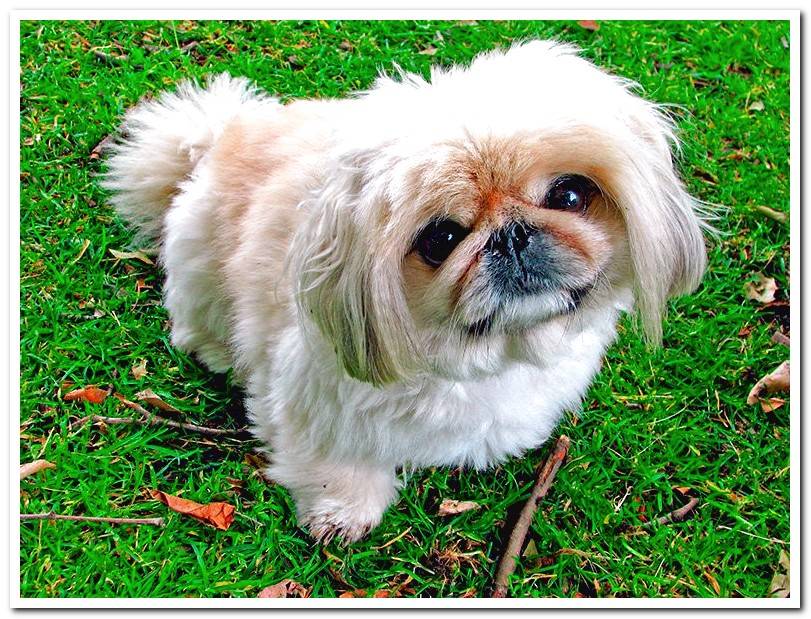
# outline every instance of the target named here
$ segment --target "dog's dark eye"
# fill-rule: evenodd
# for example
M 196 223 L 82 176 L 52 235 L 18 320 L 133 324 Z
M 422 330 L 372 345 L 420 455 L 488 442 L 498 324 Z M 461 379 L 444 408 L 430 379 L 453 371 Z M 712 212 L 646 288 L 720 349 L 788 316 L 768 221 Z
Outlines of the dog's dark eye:
M 566 175 L 558 178 L 554 181 L 546 196 L 545 203 L 546 208 L 576 212 L 581 212 L 585 210 L 597 189 L 593 182 L 585 177 L 577 175 Z
M 432 267 L 438 267 L 446 260 L 456 247 L 467 235 L 470 231 L 453 220 L 447 219 L 431 222 L 418 236 L 415 247 L 425 262 Z

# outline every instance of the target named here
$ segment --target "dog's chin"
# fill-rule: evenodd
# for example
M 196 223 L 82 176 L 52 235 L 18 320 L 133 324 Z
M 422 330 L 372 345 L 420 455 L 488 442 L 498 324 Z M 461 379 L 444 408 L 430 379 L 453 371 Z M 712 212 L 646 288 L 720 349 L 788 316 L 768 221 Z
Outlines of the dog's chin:
M 500 335 L 521 335 L 549 321 L 574 314 L 581 306 L 592 289 L 593 284 L 569 289 L 563 289 L 515 299 L 508 299 L 496 304 L 493 308 L 482 316 L 463 325 L 464 334 L 471 339 L 480 339 Z

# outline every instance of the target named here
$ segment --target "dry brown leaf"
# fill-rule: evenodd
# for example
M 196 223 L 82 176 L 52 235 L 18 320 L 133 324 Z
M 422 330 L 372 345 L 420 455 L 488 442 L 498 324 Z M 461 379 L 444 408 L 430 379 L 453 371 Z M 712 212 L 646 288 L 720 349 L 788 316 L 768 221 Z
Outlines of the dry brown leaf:
M 691 488 L 686 486 L 677 486 L 672 488 L 680 493 L 680 494 L 685 495 L 689 492 Z
M 148 265 L 154 265 L 154 263 L 143 251 L 139 250 L 131 252 L 124 252 L 113 249 L 109 249 L 109 251 L 115 258 L 119 260 L 136 259 Z
M 783 574 L 775 573 L 771 581 L 769 588 L 769 593 L 770 597 L 779 598 L 785 598 L 790 596 L 790 582 L 788 574 Z
M 745 283 L 746 298 L 756 301 L 763 304 L 772 303 L 775 299 L 775 294 L 778 288 L 773 278 L 769 278 L 760 273 L 756 273 L 756 281 Z
M 145 377 L 148 373 L 146 369 L 147 361 L 146 359 L 142 359 L 139 363 L 135 365 L 131 368 L 131 372 L 133 376 L 136 380 L 140 380 Z
M 747 404 L 751 405 L 757 403 L 764 394 L 769 394 L 788 391 L 790 386 L 790 361 L 783 361 L 776 369 L 766 376 L 760 379 L 751 390 L 747 398 Z
M 305 598 L 309 597 L 309 590 L 300 584 L 290 579 L 286 579 L 280 582 L 262 589 L 257 597 L 262 598 Z
M 753 111 L 763 111 L 765 108 L 765 104 L 761 101 L 757 100 L 755 101 L 754 101 L 749 105 L 748 110 Z
M 785 400 L 778 398 L 768 398 L 764 399 L 760 399 L 759 401 L 761 408 L 763 412 L 772 412 L 780 408 L 785 404 Z
M 600 26 L 599 22 L 592 20 L 581 20 L 577 22 L 579 26 L 587 30 L 591 31 L 595 31 L 599 30 Z
M 772 597 L 784 598 L 790 596 L 790 581 L 789 577 L 790 567 L 790 556 L 783 550 L 781 550 L 778 562 L 779 566 L 783 571 L 783 573 L 776 571 L 771 581 L 769 588 L 769 595 Z
M 82 388 L 73 390 L 65 394 L 62 398 L 66 401 L 85 401 L 96 404 L 100 404 L 106 399 L 110 392 L 92 385 L 90 385 Z
M 422 55 L 434 56 L 437 52 L 438 51 L 436 47 L 432 45 L 429 45 L 424 49 L 418 52 L 421 56 Z
M 56 468 L 56 465 L 44 459 L 40 459 L 20 465 L 20 478 L 21 480 L 27 477 L 43 470 Z
M 387 590 L 378 590 L 373 593 L 372 598 L 383 598 L 398 597 L 397 595 Z
M 179 413 L 180 411 L 164 401 L 150 389 L 146 389 L 135 394 L 136 399 L 147 403 L 158 408 L 164 412 L 175 413 Z
M 717 581 L 713 575 L 709 572 L 705 570 L 704 575 L 707 580 L 717 596 L 721 594 L 720 587 Z
M 479 509 L 480 505 L 478 503 L 471 501 L 459 501 L 451 499 L 444 499 L 440 505 L 437 514 L 439 516 L 450 516 L 460 514 L 472 510 Z
M 175 512 L 190 516 L 204 523 L 222 530 L 228 530 L 234 519 L 235 507 L 227 503 L 217 502 L 206 504 L 202 504 L 165 493 L 158 490 L 149 490 L 150 496 L 166 505 Z
M 367 597 L 367 593 L 365 589 L 356 589 L 351 591 L 347 591 L 343 593 L 338 596 L 340 598 L 363 598 Z
M 522 556 L 533 557 L 539 554 L 534 540 L 530 539 L 522 553 Z

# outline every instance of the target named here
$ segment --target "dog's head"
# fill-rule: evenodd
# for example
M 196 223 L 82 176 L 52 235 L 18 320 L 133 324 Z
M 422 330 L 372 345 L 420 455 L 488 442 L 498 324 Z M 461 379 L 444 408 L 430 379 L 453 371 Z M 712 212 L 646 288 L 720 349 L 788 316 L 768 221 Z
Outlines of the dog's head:
M 632 294 L 649 339 L 658 341 L 666 298 L 695 288 L 705 268 L 705 248 L 696 203 L 686 192 L 674 168 L 671 150 L 675 143 L 672 122 L 654 105 L 635 95 L 627 81 L 613 77 L 578 56 L 571 46 L 536 41 L 479 56 L 468 68 L 434 69 L 430 81 L 402 72 L 397 80 L 384 77 L 349 105 L 350 111 L 342 120 L 325 179 L 311 205 L 313 218 L 295 237 L 293 253 L 302 318 L 316 324 L 351 377 L 381 385 L 424 370 L 460 377 L 472 372 L 496 372 L 517 342 L 537 340 L 547 329 L 615 310 Z

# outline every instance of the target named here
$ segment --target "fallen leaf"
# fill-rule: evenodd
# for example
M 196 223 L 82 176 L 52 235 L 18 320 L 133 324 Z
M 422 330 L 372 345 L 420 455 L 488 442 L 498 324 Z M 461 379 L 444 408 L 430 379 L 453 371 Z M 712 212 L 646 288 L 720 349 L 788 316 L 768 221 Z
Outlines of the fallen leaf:
M 158 490 L 149 490 L 150 496 L 166 505 L 175 512 L 193 517 L 201 522 L 215 527 L 221 530 L 228 530 L 234 519 L 235 507 L 227 503 L 217 502 L 206 504 L 202 504 L 165 493 Z
M 56 465 L 44 459 L 40 459 L 20 465 L 20 478 L 21 480 L 27 477 L 43 470 L 56 468 Z
M 471 501 L 459 501 L 451 499 L 444 499 L 440 505 L 437 514 L 439 516 L 450 516 L 460 514 L 472 510 L 479 509 L 480 505 L 478 503 Z
M 778 563 L 779 568 L 782 568 L 783 572 L 776 571 L 769 586 L 769 593 L 770 597 L 784 598 L 790 596 L 790 581 L 789 577 L 790 565 L 790 557 L 783 549 L 780 552 Z
M 148 373 L 146 369 L 146 365 L 147 363 L 146 359 L 142 359 L 138 364 L 133 366 L 131 370 L 133 376 L 136 380 L 140 380 L 145 377 Z
M 763 111 L 765 108 L 764 102 L 758 100 L 754 101 L 749 105 L 748 110 L 751 111 Z
M 363 598 L 367 597 L 367 593 L 365 589 L 356 589 L 351 591 L 347 591 L 343 593 L 338 596 L 340 598 Z
M 748 337 L 752 331 L 754 327 L 750 325 L 746 325 L 740 329 L 738 333 L 738 337 Z
M 778 288 L 773 278 L 769 278 L 760 273 L 755 274 L 756 281 L 746 282 L 745 287 L 746 297 L 751 300 L 757 301 L 763 304 L 772 303 L 775 299 L 775 294 Z
M 579 26 L 587 30 L 591 31 L 595 31 L 599 30 L 600 26 L 599 22 L 592 20 L 581 20 L 577 22 Z
M 788 574 L 782 574 L 776 573 L 771 580 L 769 588 L 769 593 L 770 597 L 779 598 L 785 598 L 790 596 L 790 582 Z
M 138 250 L 130 252 L 124 252 L 113 249 L 109 249 L 109 252 L 118 260 L 136 259 L 148 265 L 154 265 L 154 262 L 142 250 Z
M 300 584 L 290 579 L 286 579 L 282 581 L 264 588 L 257 597 L 262 598 L 305 598 L 309 597 L 309 590 Z
M 418 52 L 418 54 L 423 55 L 434 56 L 437 52 L 438 51 L 436 47 L 432 45 L 428 45 L 427 47 L 422 50 Z
M 151 390 L 147 389 L 136 393 L 135 398 L 156 407 L 165 412 L 175 413 L 179 413 L 180 411 L 164 401 Z
M 66 401 L 85 401 L 96 404 L 100 404 L 106 399 L 110 392 L 108 390 L 104 390 L 92 385 L 91 385 L 68 392 L 62 397 Z
M 717 581 L 712 574 L 705 570 L 704 575 L 707 580 L 717 596 L 721 594 L 720 587 Z
M 778 398 L 767 398 L 759 400 L 760 405 L 763 412 L 772 412 L 780 408 L 785 404 L 785 400 Z
M 758 402 L 763 394 L 769 394 L 788 391 L 790 386 L 790 361 L 785 361 L 769 374 L 759 380 L 751 390 L 747 398 L 747 404 L 751 405 Z
M 533 539 L 530 539 L 525 548 L 522 554 L 524 556 L 534 556 L 538 555 L 537 547 Z
M 112 396 L 117 399 L 128 408 L 129 408 L 146 416 L 149 416 L 149 412 L 143 407 L 139 404 L 135 402 L 129 400 L 124 396 L 116 391 Z
M 677 486 L 673 488 L 673 489 L 680 493 L 680 494 L 685 495 L 689 492 L 691 488 L 686 486 Z
M 349 51 L 353 50 L 354 46 L 352 44 L 349 40 L 343 40 L 338 46 L 341 50 L 345 51 Z
M 776 331 L 771 337 L 771 341 L 775 343 L 784 345 L 790 347 L 790 337 L 784 334 L 780 331 Z
M 396 597 L 396 595 L 393 595 L 390 591 L 384 590 L 378 590 L 373 593 L 372 598 L 385 598 Z

